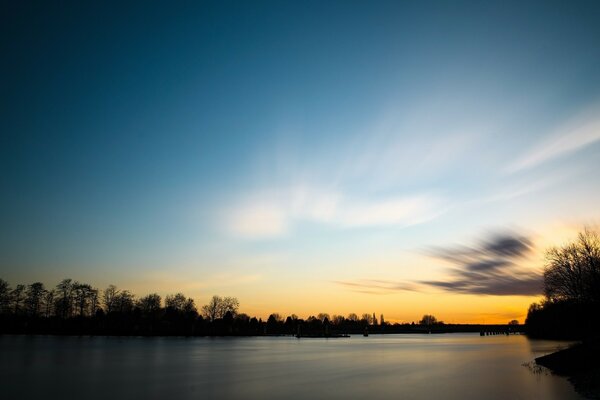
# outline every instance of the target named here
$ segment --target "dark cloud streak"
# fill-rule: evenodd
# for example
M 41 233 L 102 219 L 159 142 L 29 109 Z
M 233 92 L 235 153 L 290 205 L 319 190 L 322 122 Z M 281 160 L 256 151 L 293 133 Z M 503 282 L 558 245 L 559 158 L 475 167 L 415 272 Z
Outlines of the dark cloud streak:
M 542 271 L 534 271 L 520 267 L 519 264 L 531 254 L 533 249 L 531 240 L 525 236 L 509 232 L 495 235 L 473 247 L 463 246 L 456 248 L 437 248 L 427 251 L 428 256 L 450 263 L 454 266 L 448 269 L 448 278 L 441 280 L 428 280 L 412 282 L 400 282 L 376 280 L 340 281 L 335 282 L 357 292 L 380 294 L 392 293 L 398 291 L 425 291 L 428 287 L 454 293 L 467 294 L 504 296 L 511 295 L 538 295 L 542 293 Z
M 448 279 L 436 281 L 420 281 L 424 285 L 458 293 L 489 295 L 536 295 L 542 292 L 542 279 L 541 272 L 526 271 L 519 267 L 518 262 L 529 256 L 533 249 L 531 240 L 525 236 L 512 233 L 505 233 L 496 235 L 474 247 L 462 247 L 458 249 L 436 249 L 430 252 L 431 256 L 454 264 Z

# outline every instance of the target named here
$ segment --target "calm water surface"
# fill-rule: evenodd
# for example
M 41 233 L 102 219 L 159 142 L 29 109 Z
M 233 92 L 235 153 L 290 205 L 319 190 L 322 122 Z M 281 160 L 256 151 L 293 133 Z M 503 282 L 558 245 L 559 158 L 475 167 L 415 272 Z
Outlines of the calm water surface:
M 477 334 L 444 334 L 440 335 L 372 335 L 368 337 L 356 336 L 346 339 L 298 339 L 286 337 L 224 338 L 142 338 L 19 336 L 0 336 L 0 380 L 2 387 L 2 398 L 9 399 L 174 399 L 302 399 L 317 398 L 340 399 L 520 399 L 581 399 L 566 379 L 548 374 L 534 372 L 523 365 L 536 357 L 566 346 L 564 342 L 530 340 L 523 336 L 501 336 L 481 337 Z

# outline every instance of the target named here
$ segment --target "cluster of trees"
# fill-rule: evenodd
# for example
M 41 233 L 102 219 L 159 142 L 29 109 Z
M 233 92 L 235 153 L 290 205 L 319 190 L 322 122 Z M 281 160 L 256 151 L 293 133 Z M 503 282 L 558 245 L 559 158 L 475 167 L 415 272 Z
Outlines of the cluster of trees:
M 105 313 L 112 314 L 116 313 L 123 314 L 132 313 L 135 309 L 144 314 L 152 314 L 162 310 L 162 298 L 157 294 L 150 294 L 138 299 L 128 290 L 118 290 L 113 284 L 102 292 L 86 283 L 82 283 L 68 279 L 63 279 L 54 289 L 46 289 L 43 283 L 37 282 L 27 285 L 19 284 L 12 290 L 6 281 L 0 278 L 0 314 L 7 315 L 50 318 L 54 317 L 65 319 L 76 317 L 90 317 Z M 165 297 L 165 309 L 171 309 L 176 311 L 198 313 L 193 299 L 187 298 L 181 293 Z
M 285 318 L 277 313 L 271 314 L 266 321 L 239 312 L 239 301 L 234 297 L 213 296 L 208 303 L 198 310 L 193 299 L 179 293 L 168 295 L 163 300 L 159 294 L 152 293 L 139 298 L 127 290 L 121 290 L 112 284 L 102 291 L 89 284 L 65 279 L 52 288 L 46 288 L 43 283 L 37 282 L 27 285 L 17 285 L 12 289 L 6 281 L 0 279 L 0 333 L 104 334 L 129 335 L 247 335 L 282 334 L 333 335 L 337 333 L 362 333 L 367 326 L 371 332 L 417 332 L 430 330 L 432 326 L 444 326 L 433 315 L 425 315 L 419 324 L 387 324 L 383 315 L 365 313 L 360 316 L 352 312 L 346 316 L 323 313 L 303 319 L 293 314 Z
M 160 295 L 153 293 L 139 298 L 127 290 L 121 290 L 112 284 L 102 291 L 88 284 L 66 279 L 52 288 L 47 288 L 40 282 L 12 287 L 0 278 L 0 333 L 81 334 L 104 335 L 267 335 L 297 334 L 320 336 L 363 333 L 367 327 L 370 333 L 478 332 L 483 328 L 478 325 L 448 325 L 429 314 L 424 315 L 418 323 L 388 324 L 381 314 L 378 319 L 375 313 L 365 313 L 360 316 L 353 312 L 346 316 L 323 313 L 303 319 L 294 314 L 284 317 L 277 313 L 271 314 L 266 321 L 239 312 L 239 301 L 234 297 L 214 296 L 198 310 L 193 299 L 179 293 L 168 295 L 163 300 Z
M 55 289 L 47 290 L 42 282 L 36 282 L 26 286 L 21 284 L 12 289 L 5 280 L 0 279 L 0 314 L 27 315 L 33 317 L 43 317 L 58 316 L 65 318 L 75 316 L 86 316 L 93 315 L 97 308 L 99 303 L 98 290 L 93 288 L 88 284 L 74 282 L 70 279 L 66 279 L 57 285 Z
M 235 316 L 240 303 L 235 298 L 214 296 L 209 303 L 202 308 L 202 316 L 198 312 L 194 300 L 179 293 L 165 296 L 164 302 L 160 295 L 153 293 L 138 298 L 128 290 L 120 290 L 112 284 L 102 291 L 89 284 L 65 279 L 54 287 L 47 289 L 41 281 L 26 285 L 19 284 L 12 289 L 5 280 L 0 279 L 0 333 L 63 333 L 116 334 L 193 334 L 197 324 L 206 318 L 210 321 L 223 317 L 224 313 L 229 312 Z
M 597 232 L 590 229 L 586 229 L 578 235 L 577 240 L 562 247 L 553 247 L 546 252 L 546 263 L 544 271 L 544 291 L 545 299 L 540 303 L 535 303 L 530 306 L 526 322 L 527 333 L 531 336 L 536 337 L 582 339 L 598 336 L 598 320 L 595 316 L 600 310 L 600 237 Z
M 352 312 L 347 317 L 322 313 L 304 320 L 294 315 L 284 318 L 277 313 L 271 314 L 266 321 L 239 312 L 239 301 L 234 297 L 213 296 L 208 303 L 198 310 L 193 299 L 179 293 L 168 295 L 163 300 L 160 295 L 153 293 L 139 298 L 127 290 L 121 290 L 112 284 L 102 291 L 89 284 L 65 279 L 52 288 L 47 288 L 40 281 L 27 285 L 18 284 L 12 289 L 5 280 L 0 279 L 0 333 L 108 334 L 129 335 L 225 335 L 296 334 L 300 325 L 303 332 L 320 334 L 328 331 L 360 332 L 367 326 L 386 326 L 383 315 L 378 319 L 375 314 L 364 314 L 360 317 Z

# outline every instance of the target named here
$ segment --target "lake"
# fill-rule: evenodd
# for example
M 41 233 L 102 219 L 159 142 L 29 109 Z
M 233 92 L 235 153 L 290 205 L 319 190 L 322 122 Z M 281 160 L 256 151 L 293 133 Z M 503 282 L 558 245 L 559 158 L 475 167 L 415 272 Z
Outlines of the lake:
M 191 399 L 305 399 L 316 398 L 339 399 L 502 399 L 581 399 L 566 379 L 546 373 L 535 373 L 524 364 L 532 361 L 536 357 L 567 346 L 565 342 L 531 340 L 524 336 L 480 336 L 476 334 L 447 334 L 431 335 L 401 334 L 329 339 L 280 337 L 182 338 L 9 336 L 0 336 L 0 377 L 3 399 Z

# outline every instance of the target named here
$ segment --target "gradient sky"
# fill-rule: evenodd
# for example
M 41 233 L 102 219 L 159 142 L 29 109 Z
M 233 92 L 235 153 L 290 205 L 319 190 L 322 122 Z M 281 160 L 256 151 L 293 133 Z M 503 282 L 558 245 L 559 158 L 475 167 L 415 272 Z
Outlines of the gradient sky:
M 139 294 L 184 292 L 203 305 L 212 294 L 237 296 L 243 312 L 264 317 L 271 312 L 309 314 L 383 313 L 389 321 L 413 321 L 428 312 L 447 322 L 502 322 L 523 317 L 529 304 L 540 297 L 539 275 L 546 247 L 568 241 L 584 226 L 600 223 L 600 2 L 530 2 L 181 2 L 176 5 L 158 2 L 41 2 L 13 1 L 1 5 L 0 276 L 14 285 L 41 280 L 51 287 L 65 276 L 103 288 L 110 283 Z

